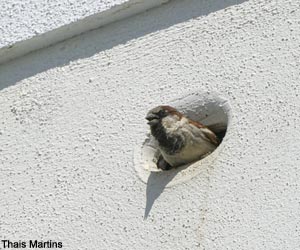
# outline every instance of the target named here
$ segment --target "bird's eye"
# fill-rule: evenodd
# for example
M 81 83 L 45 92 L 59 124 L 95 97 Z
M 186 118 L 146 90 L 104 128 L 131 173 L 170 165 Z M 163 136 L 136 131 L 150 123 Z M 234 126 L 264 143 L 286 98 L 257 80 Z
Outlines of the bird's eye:
M 165 113 L 165 111 L 164 110 L 160 110 L 158 114 L 159 116 L 163 116 Z

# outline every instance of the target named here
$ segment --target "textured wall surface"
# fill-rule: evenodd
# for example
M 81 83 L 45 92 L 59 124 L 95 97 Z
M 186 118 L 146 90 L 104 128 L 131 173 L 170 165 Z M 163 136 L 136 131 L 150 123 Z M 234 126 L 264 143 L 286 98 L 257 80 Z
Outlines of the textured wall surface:
M 3 0 L 0 4 L 0 29 L 1 33 L 0 42 L 0 47 L 8 46 L 15 43 L 52 30 L 64 25 L 68 24 L 96 13 L 102 12 L 109 9 L 114 6 L 127 2 L 129 0 L 101 0 L 97 1 L 89 0 L 72 0 L 62 1 L 56 0 L 52 1 L 44 0 L 21 0 L 23 1 L 15 0 Z
M 134 17 L 107 26 L 2 65 L 0 69 L 0 186 L 0 234 L 2 239 L 25 240 L 33 239 L 62 241 L 65 249 L 216 249 L 287 249 L 291 250 L 300 249 L 300 155 L 300 89 L 299 85 L 300 39 L 300 1 L 282 1 L 178 0 Z M 143 140 L 148 129 L 144 119 L 146 111 L 155 105 L 167 102 L 198 90 L 217 91 L 231 103 L 232 121 L 221 151 L 212 164 L 192 179 L 169 188 L 164 188 L 172 175 L 155 175 L 149 184 L 144 184 L 135 173 L 133 159 L 134 149 L 137 141 Z M 153 203 L 146 220 L 144 216 L 147 201 Z
M 95 29 L 112 22 L 117 21 L 157 6 L 169 0 L 116 0 L 94 1 L 75 1 L 71 0 L 57 1 L 32 0 L 20 1 L 16 0 L 10 1 L 5 1 L 0 2 L 0 29 L 1 33 L 0 42 L 0 64 L 27 54 L 31 52 L 65 40 L 88 31 Z

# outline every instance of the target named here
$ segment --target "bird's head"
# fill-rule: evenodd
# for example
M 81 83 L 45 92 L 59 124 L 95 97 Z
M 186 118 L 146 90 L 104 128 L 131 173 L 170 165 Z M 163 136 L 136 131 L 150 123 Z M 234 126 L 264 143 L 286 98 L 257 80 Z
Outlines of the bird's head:
M 146 118 L 148 121 L 148 125 L 149 123 L 150 127 L 153 127 L 161 123 L 162 119 L 168 116 L 172 115 L 176 115 L 180 117 L 182 116 L 175 108 L 168 106 L 159 106 L 150 110 L 147 114 Z

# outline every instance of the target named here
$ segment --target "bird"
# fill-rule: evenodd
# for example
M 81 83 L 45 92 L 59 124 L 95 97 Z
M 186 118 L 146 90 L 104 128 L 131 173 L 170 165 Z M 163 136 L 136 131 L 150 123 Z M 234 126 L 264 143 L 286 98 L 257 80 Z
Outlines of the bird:
M 215 133 L 199 122 L 188 118 L 176 109 L 167 105 L 161 105 L 152 109 L 147 113 L 146 118 L 150 127 L 151 134 L 158 143 L 158 147 L 160 154 L 156 164 L 158 169 L 165 170 L 169 170 L 198 160 L 215 150 L 220 142 Z

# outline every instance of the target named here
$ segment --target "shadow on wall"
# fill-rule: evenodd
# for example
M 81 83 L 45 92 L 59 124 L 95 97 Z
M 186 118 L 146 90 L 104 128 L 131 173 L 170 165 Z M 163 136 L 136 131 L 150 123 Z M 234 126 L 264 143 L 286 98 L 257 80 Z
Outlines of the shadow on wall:
M 159 172 L 151 172 L 148 179 L 147 183 L 146 194 L 146 204 L 144 216 L 144 219 L 147 219 L 153 205 L 155 201 L 160 195 L 163 191 L 169 182 L 181 171 L 188 167 L 188 165 L 186 166 L 177 168 L 169 171 Z
M 124 44 L 129 41 L 157 31 L 165 29 L 173 25 L 201 16 L 203 16 L 230 6 L 239 4 L 247 0 L 175 0 L 156 8 L 127 19 L 119 21 L 90 32 L 81 35 L 69 40 L 47 48 L 36 51 L 7 63 L 0 66 L 0 90 L 16 83 L 22 80 L 49 69 L 69 64 L 71 62 L 81 58 L 88 58 L 99 52 L 110 49 L 119 44 Z M 11 68 L 15 69 L 12 73 Z

